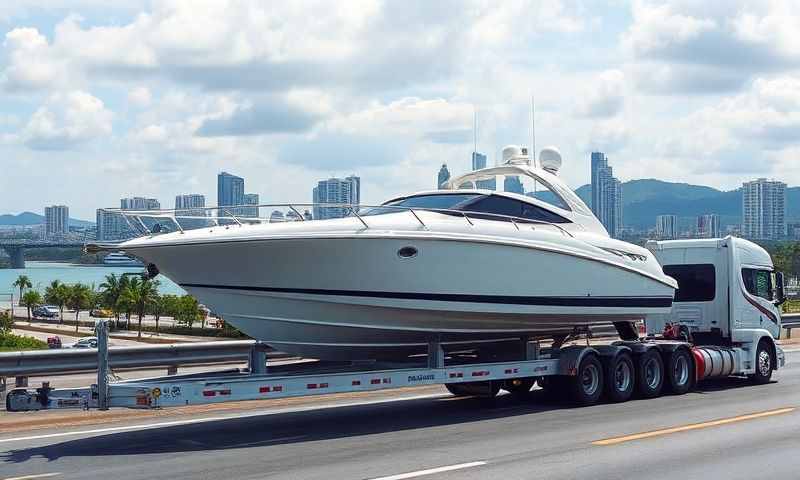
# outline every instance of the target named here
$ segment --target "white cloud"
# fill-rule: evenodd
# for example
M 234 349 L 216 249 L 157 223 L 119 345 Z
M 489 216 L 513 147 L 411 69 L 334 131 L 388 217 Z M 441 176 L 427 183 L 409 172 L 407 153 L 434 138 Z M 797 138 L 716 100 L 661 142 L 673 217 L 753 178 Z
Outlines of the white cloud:
M 593 79 L 589 81 L 590 87 L 578 101 L 577 110 L 580 115 L 591 117 L 608 117 L 613 116 L 620 112 L 624 106 L 625 90 L 625 77 L 623 72 L 619 70 L 613 69 L 602 72 Z
M 139 86 L 132 89 L 128 92 L 128 102 L 138 108 L 143 108 L 149 106 L 152 100 L 152 96 L 150 90 L 146 87 Z
M 106 108 L 101 100 L 88 93 L 80 91 L 73 91 L 62 94 L 55 94 L 49 97 L 46 103 L 34 112 L 22 131 L 21 136 L 26 145 L 33 149 L 50 150 L 66 149 L 102 136 L 109 135 L 112 131 L 112 112 Z

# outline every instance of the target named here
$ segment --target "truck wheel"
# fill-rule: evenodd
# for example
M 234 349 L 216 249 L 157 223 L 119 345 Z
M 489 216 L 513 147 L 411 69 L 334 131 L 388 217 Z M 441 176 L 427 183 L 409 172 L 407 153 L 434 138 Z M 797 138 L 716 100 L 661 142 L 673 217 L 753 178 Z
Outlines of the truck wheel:
M 525 378 L 518 378 L 510 380 L 505 381 L 502 388 L 512 394 L 515 395 L 523 396 L 528 394 L 535 383 L 535 377 L 527 377 Z
M 457 397 L 460 397 L 469 396 L 459 384 L 445 384 L 445 388 L 453 395 Z
M 597 403 L 603 391 L 603 369 L 600 361 L 595 354 L 587 354 L 580 363 L 577 371 L 577 375 L 573 377 L 568 377 L 568 387 L 571 398 L 577 405 L 586 406 Z
M 775 360 L 773 357 L 772 352 L 766 341 L 762 339 L 758 344 L 756 352 L 756 358 L 755 373 L 749 377 L 753 384 L 765 384 L 770 382 Z
M 650 349 L 638 356 L 636 367 L 636 376 L 637 392 L 640 397 L 645 398 L 653 398 L 659 396 L 663 387 L 664 373 L 663 362 L 658 351 L 654 349 Z
M 684 394 L 690 390 L 693 384 L 694 366 L 692 356 L 688 350 L 684 348 L 678 348 L 670 353 L 667 360 L 666 371 L 666 386 L 669 391 L 676 395 L 680 395 Z
M 623 402 L 628 400 L 633 393 L 635 385 L 635 371 L 633 361 L 629 353 L 621 353 L 611 358 L 605 363 L 605 380 L 604 391 L 607 399 L 612 402 Z
M 500 382 L 494 381 L 488 381 L 484 382 L 469 382 L 457 384 L 445 384 L 445 386 L 449 392 L 456 396 L 472 396 L 482 398 L 493 398 L 499 393 L 500 387 Z

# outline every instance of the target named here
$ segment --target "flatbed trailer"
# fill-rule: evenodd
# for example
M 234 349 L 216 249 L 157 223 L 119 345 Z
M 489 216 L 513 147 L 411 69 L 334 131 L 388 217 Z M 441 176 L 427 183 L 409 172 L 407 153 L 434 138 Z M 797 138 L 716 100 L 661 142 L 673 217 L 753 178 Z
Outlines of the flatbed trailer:
M 704 379 L 731 376 L 746 376 L 756 383 L 769 383 L 773 371 L 785 365 L 784 353 L 776 342 L 781 330 L 780 304 L 784 301 L 782 274 L 775 272 L 770 257 L 763 249 L 743 239 L 725 238 L 647 243 L 667 273 L 675 277 L 679 285 L 672 313 L 645 318 L 646 336 L 642 337 L 631 322 L 615 323 L 620 340 L 602 345 L 565 345 L 567 337 L 556 338 L 550 346 L 522 337 L 508 342 L 499 351 L 446 351 L 434 338 L 429 342 L 427 355 L 397 363 L 362 362 L 354 363 L 311 362 L 267 367 L 264 348 L 253 348 L 248 368 L 243 370 L 123 381 L 108 384 L 107 326 L 101 321 L 98 338 L 98 383 L 89 387 L 74 389 L 51 389 L 48 383 L 37 389 L 12 389 L 6 397 L 6 410 L 17 411 L 62 408 L 154 408 L 352 392 L 362 392 L 428 385 L 444 385 L 453 395 L 496 396 L 501 389 L 514 393 L 526 393 L 535 385 L 565 396 L 578 405 L 590 405 L 600 401 L 623 402 L 634 396 L 649 398 L 665 393 L 682 394 Z M 572 338 L 588 333 L 576 331 Z

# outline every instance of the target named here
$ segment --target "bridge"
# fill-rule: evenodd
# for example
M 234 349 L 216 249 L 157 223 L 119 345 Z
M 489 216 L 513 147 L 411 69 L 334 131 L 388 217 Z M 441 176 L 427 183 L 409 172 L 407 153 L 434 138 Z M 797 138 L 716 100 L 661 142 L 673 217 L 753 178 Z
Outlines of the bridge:
M 18 269 L 25 268 L 25 263 L 24 250 L 34 248 L 82 248 L 85 242 L 73 240 L 30 240 L 0 239 L 0 249 L 4 250 L 10 257 L 11 268 Z

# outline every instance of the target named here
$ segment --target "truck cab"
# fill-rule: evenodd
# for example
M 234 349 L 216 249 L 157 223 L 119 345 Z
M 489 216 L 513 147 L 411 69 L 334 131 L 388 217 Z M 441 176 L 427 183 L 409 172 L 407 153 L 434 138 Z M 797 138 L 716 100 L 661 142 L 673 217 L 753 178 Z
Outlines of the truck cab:
M 650 316 L 644 321 L 649 335 L 660 333 L 668 326 L 677 326 L 689 335 L 693 344 L 743 349 L 743 370 L 752 370 L 755 364 L 757 346 L 762 343 L 767 345 L 771 354 L 771 369 L 776 369 L 783 364 L 783 353 L 776 343 L 781 331 L 781 304 L 785 301 L 783 275 L 775 270 L 769 254 L 760 246 L 744 239 L 729 236 L 721 239 L 698 239 L 648 242 L 646 246 L 656 257 L 666 274 L 676 279 L 678 286 L 671 313 Z

